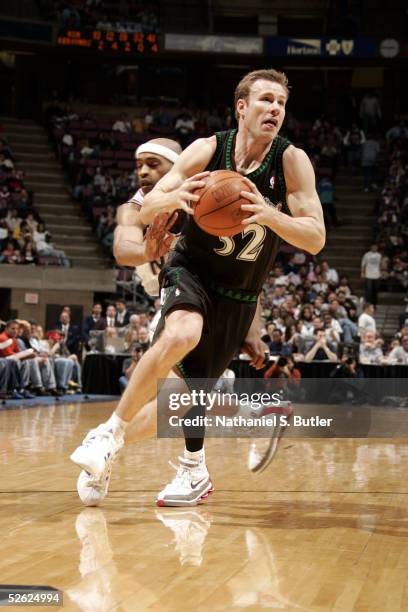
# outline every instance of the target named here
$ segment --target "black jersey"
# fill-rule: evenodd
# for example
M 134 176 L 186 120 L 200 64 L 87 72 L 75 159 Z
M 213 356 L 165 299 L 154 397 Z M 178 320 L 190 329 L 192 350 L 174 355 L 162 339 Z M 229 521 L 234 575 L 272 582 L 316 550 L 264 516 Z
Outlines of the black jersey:
M 253 224 L 246 226 L 242 233 L 231 237 L 215 237 L 201 230 L 190 215 L 187 225 L 170 258 L 172 266 L 177 266 L 178 254 L 182 254 L 184 261 L 188 260 L 188 266 L 202 278 L 222 287 L 255 293 L 259 293 L 276 257 L 280 243 L 280 239 L 275 232 L 261 225 Z M 281 202 L 283 212 L 289 213 L 285 198 L 286 190 L 282 164 L 282 155 L 291 142 L 277 135 L 274 139 L 260 167 L 246 176 L 254 183 L 267 202 L 274 206 Z M 220 169 L 236 170 L 233 155 L 236 130 L 216 133 L 217 148 L 206 170 L 212 171 Z

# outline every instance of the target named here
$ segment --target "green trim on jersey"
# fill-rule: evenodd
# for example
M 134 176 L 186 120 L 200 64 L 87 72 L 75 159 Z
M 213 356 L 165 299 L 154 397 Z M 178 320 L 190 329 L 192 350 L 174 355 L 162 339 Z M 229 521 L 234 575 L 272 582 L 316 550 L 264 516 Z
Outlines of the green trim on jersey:
M 245 175 L 245 177 L 250 179 L 255 178 L 261 174 L 265 170 L 267 166 L 270 162 L 274 154 L 278 144 L 278 140 L 276 137 L 273 141 L 271 146 L 261 165 L 257 169 L 250 173 Z M 235 130 L 231 130 L 227 137 L 226 150 L 226 166 L 228 170 L 236 171 L 234 168 L 234 164 L 232 158 L 232 150 L 235 136 L 238 130 L 234 129 Z
M 276 173 L 275 178 L 278 195 L 278 202 L 282 202 L 288 213 L 290 213 L 286 203 L 286 185 L 283 168 L 283 154 L 287 147 L 293 144 L 289 140 L 278 135 L 273 140 L 269 150 L 260 166 L 252 172 L 243 176 L 251 180 L 258 178 L 268 167 L 275 159 L 276 165 Z M 236 171 L 233 159 L 233 150 L 234 140 L 238 130 L 234 129 L 225 132 L 215 132 L 217 144 L 216 150 L 207 168 L 210 171 L 217 169 L 217 162 L 222 161 L 226 169 L 232 171 Z
M 243 290 L 237 290 L 224 287 L 213 283 L 212 288 L 215 292 L 223 297 L 236 301 L 248 303 L 253 303 L 257 302 L 258 295 L 253 293 L 243 292 Z

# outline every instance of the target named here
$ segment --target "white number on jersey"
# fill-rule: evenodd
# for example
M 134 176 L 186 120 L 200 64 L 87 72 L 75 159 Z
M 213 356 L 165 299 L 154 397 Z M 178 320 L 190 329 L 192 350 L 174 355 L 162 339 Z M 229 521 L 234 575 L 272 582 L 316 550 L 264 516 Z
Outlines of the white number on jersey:
M 255 261 L 263 247 L 266 235 L 266 231 L 265 227 L 254 223 L 245 227 L 241 234 L 243 238 L 248 235 L 252 236 L 249 241 L 236 257 L 236 259 L 243 261 Z M 224 256 L 230 256 L 234 251 L 236 246 L 233 237 L 219 237 L 223 244 L 221 248 L 213 250 L 219 255 Z

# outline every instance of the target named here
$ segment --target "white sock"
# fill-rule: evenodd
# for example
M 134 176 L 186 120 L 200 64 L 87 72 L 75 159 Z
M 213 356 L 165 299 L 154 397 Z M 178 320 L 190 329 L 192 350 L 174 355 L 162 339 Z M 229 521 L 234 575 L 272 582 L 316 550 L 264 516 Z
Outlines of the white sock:
M 191 452 L 186 449 L 184 451 L 184 456 L 187 460 L 188 459 L 195 461 L 198 461 L 201 465 L 201 463 L 205 464 L 205 453 L 204 448 L 203 448 L 198 451 Z
M 119 417 L 116 413 L 117 412 L 113 412 L 111 416 L 105 424 L 108 428 L 112 430 L 113 434 L 115 435 L 118 434 L 116 433 L 123 434 L 128 424 L 129 423 L 125 421 Z

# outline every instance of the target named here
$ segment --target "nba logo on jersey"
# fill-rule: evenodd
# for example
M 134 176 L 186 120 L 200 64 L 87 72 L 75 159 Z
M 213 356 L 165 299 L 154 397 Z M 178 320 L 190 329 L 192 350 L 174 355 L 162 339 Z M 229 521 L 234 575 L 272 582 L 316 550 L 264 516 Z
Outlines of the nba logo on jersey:
M 273 191 L 275 184 L 275 177 L 273 174 L 270 178 L 270 187 Z

